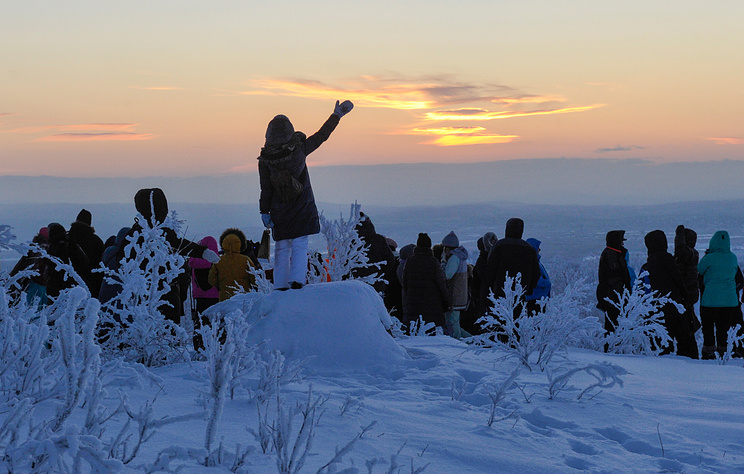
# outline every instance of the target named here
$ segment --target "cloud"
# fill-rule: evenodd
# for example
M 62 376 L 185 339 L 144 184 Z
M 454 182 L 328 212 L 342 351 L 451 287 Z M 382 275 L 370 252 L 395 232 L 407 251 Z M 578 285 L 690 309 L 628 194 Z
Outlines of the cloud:
M 292 79 L 262 78 L 249 83 L 250 89 L 237 93 L 244 95 L 288 96 L 328 101 L 349 98 L 358 106 L 395 109 L 421 112 L 419 117 L 425 124 L 443 121 L 480 122 L 509 118 L 584 112 L 601 107 L 606 104 L 561 107 L 557 105 L 569 100 L 559 95 L 527 93 L 506 85 L 472 83 L 455 80 L 448 76 L 432 76 L 412 79 L 366 75 L 332 84 L 306 79 Z M 445 146 L 508 143 L 518 136 L 489 133 L 484 129 L 462 133 L 467 128 L 461 127 L 459 132 L 452 128 L 447 128 L 445 133 L 426 133 L 438 137 L 433 141 L 424 143 Z M 435 127 L 410 130 L 405 134 L 420 135 L 422 130 L 445 130 Z M 459 107 L 448 110 L 436 110 L 444 107 Z M 498 105 L 503 110 L 490 110 Z
M 60 132 L 87 132 L 98 131 L 102 132 L 107 131 L 122 131 L 127 132 L 140 125 L 133 123 L 96 123 L 92 124 L 81 124 L 40 126 L 24 127 L 5 131 L 2 133 L 18 133 L 22 134 L 35 133 L 41 133 L 53 131 Z
M 472 126 L 465 126 L 461 127 L 417 128 L 403 133 L 417 135 L 423 135 L 437 137 L 433 140 L 421 143 L 421 144 L 440 146 L 457 146 L 510 143 L 520 136 L 514 135 L 509 135 L 489 134 L 484 127 Z
M 706 139 L 714 142 L 718 145 L 739 145 L 744 144 L 744 139 L 740 138 L 722 137 L 712 137 Z
M 38 134 L 51 133 L 52 134 L 32 140 L 36 142 L 72 142 L 95 141 L 121 141 L 148 140 L 156 138 L 156 135 L 145 133 L 138 133 L 133 130 L 140 124 L 132 123 L 93 123 L 91 124 L 80 124 L 58 125 L 35 126 L 25 127 L 4 131 L 1 133 L 34 134 Z
M 595 104 L 590 106 L 570 107 L 555 109 L 546 109 L 530 111 L 509 111 L 495 112 L 484 109 L 479 109 L 469 108 L 429 112 L 425 113 L 426 120 L 447 121 L 466 120 L 488 121 L 498 119 L 532 116 L 582 112 L 605 106 L 607 104 Z
M 260 79 L 251 82 L 252 90 L 239 92 L 243 95 L 278 95 L 328 100 L 336 100 L 346 96 L 352 98 L 355 103 L 362 106 L 411 110 L 430 109 L 447 105 L 472 102 L 496 102 L 505 104 L 530 103 L 541 100 L 536 96 L 519 93 L 514 89 L 503 85 L 484 85 L 455 81 L 446 77 L 428 77 L 411 80 L 396 78 L 386 78 L 368 75 L 345 81 L 339 85 L 331 85 L 319 81 L 303 79 Z M 509 91 L 514 95 L 504 95 Z
M 100 133 L 67 133 L 47 136 L 34 140 L 37 142 L 78 142 L 101 141 L 130 141 L 149 140 L 155 138 L 154 134 L 126 132 L 120 133 L 106 132 Z
M 593 151 L 596 153 L 619 152 L 620 152 L 644 149 L 648 147 L 638 146 L 630 146 L 624 147 L 626 146 L 616 145 L 618 146 L 607 148 L 600 148 Z

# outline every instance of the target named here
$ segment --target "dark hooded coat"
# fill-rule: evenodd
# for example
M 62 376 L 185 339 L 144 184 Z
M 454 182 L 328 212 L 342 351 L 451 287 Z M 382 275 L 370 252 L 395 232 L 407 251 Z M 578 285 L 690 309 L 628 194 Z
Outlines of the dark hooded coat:
M 288 118 L 283 115 L 276 116 L 268 125 L 265 144 L 258 159 L 258 168 L 261 191 L 259 201 L 260 212 L 271 216 L 273 223 L 272 236 L 275 241 L 290 239 L 319 233 L 320 229 L 318 213 L 306 163 L 306 157 L 328 139 L 339 123 L 340 118 L 333 113 L 318 132 L 307 138 L 302 132 L 296 132 Z M 285 169 L 302 184 L 304 190 L 296 197 L 286 202 L 280 200 L 272 185 L 271 176 L 278 169 Z
M 418 246 L 414 248 L 413 255 L 406 259 L 402 281 L 405 315 L 406 322 L 416 321 L 420 315 L 425 322 L 430 322 L 441 327 L 445 327 L 444 312 L 449 306 L 449 294 L 444 273 L 439 261 L 434 257 L 432 248 Z
M 697 267 L 699 262 L 699 253 L 696 249 L 697 233 L 693 230 L 679 226 L 676 230 L 674 244 L 674 256 L 675 260 L 684 280 L 688 303 L 692 305 L 698 302 L 700 293 L 699 288 L 699 276 Z
M 356 230 L 366 250 L 366 254 L 369 264 L 379 263 L 380 267 L 355 268 L 352 272 L 352 277 L 359 278 L 374 275 L 384 276 L 389 275 L 389 269 L 395 264 L 395 257 L 384 236 L 377 233 L 373 224 L 367 215 L 362 214 L 361 221 L 356 225 Z M 376 291 L 382 293 L 385 289 L 385 282 L 379 281 L 373 285 Z
M 104 244 L 101 238 L 95 233 L 95 229 L 89 224 L 79 220 L 77 220 L 71 224 L 68 234 L 71 241 L 76 243 L 83 251 L 86 255 L 91 270 L 84 279 L 93 297 L 98 298 L 99 293 L 103 276 L 103 273 L 91 271 L 100 266 L 104 249 Z
M 150 225 L 157 225 L 165 221 L 168 214 L 168 206 L 166 196 L 160 188 L 146 188 L 138 191 L 134 198 L 136 210 L 145 218 Z M 190 281 L 190 272 L 184 271 L 176 281 L 170 282 L 171 290 L 164 296 L 164 300 L 171 304 L 161 306 L 161 311 L 166 318 L 178 323 L 183 312 L 182 287 L 187 288 Z M 180 237 L 171 228 L 163 228 L 164 236 L 172 251 L 186 257 L 201 257 L 207 247 Z M 137 220 L 129 233 L 130 237 L 134 232 L 142 231 L 142 226 Z
M 648 252 L 647 262 L 643 265 L 642 269 L 648 272 L 649 282 L 652 290 L 656 291 L 661 296 L 667 296 L 677 303 L 684 306 L 688 303 L 687 294 L 685 283 L 673 256 L 668 251 L 668 244 L 666 235 L 660 230 L 654 230 L 646 235 L 644 239 Z M 662 308 L 665 319 L 678 317 L 680 314 L 673 304 L 669 303 Z
M 614 315 L 618 310 L 604 299 L 609 298 L 614 301 L 618 300 L 616 293 L 621 295 L 625 289 L 631 290 L 631 281 L 625 256 L 627 250 L 623 245 L 625 231 L 621 230 L 614 230 L 607 233 L 606 238 L 606 247 L 603 251 L 600 257 L 598 272 L 598 283 L 596 291 L 597 302 L 597 308 Z
M 505 231 L 505 237 L 495 243 L 489 254 L 486 267 L 490 287 L 497 297 L 504 297 L 504 285 L 507 276 L 514 277 L 521 273 L 521 284 L 526 294 L 530 294 L 536 286 L 540 276 L 540 269 L 536 251 L 531 245 L 521 238 L 523 233 L 524 223 L 521 219 L 512 218 L 507 221 Z
M 90 270 L 87 257 L 81 248 L 75 243 L 70 240 L 64 227 L 56 222 L 48 225 L 49 239 L 49 244 L 47 250 L 48 254 L 62 261 L 63 263 L 72 265 L 76 273 L 84 279 L 89 275 Z M 66 272 L 57 268 L 53 262 L 46 260 L 44 264 L 46 279 L 46 292 L 48 297 L 57 297 L 62 290 L 75 286 L 75 281 L 71 278 L 66 278 Z

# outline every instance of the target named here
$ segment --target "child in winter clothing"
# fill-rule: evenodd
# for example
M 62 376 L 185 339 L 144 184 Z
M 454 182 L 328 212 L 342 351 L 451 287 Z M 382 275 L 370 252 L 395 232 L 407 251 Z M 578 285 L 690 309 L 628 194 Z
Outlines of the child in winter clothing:
M 191 257 L 189 260 L 189 266 L 192 272 L 192 294 L 195 302 L 195 306 L 192 310 L 192 319 L 194 327 L 193 344 L 196 351 L 204 347 L 202 337 L 199 331 L 203 325 L 209 325 L 210 321 L 202 313 L 211 306 L 215 304 L 219 301 L 219 293 L 218 289 L 208 283 L 208 276 L 213 264 L 207 260 L 201 258 Z M 212 236 L 207 236 L 199 241 L 199 244 L 205 246 L 216 253 L 218 249 L 217 242 Z
M 220 238 L 220 243 L 223 250 L 223 254 L 219 261 L 210 268 L 208 282 L 219 290 L 219 302 L 227 300 L 236 294 L 237 286 L 246 291 L 255 288 L 255 276 L 250 272 L 255 266 L 251 259 L 240 253 L 246 241 L 245 236 L 239 229 L 227 229 Z

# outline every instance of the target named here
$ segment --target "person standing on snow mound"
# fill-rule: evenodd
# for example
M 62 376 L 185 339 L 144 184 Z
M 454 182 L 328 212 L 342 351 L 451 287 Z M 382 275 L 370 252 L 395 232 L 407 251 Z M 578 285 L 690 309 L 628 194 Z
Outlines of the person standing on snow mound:
M 306 157 L 328 139 L 337 126 L 341 118 L 353 109 L 353 103 L 347 100 L 341 103 L 336 102 L 334 111 L 318 132 L 307 138 L 302 132 L 296 132 L 290 120 L 285 115 L 277 115 L 269 122 L 265 136 L 266 140 L 258 160 L 259 177 L 261 190 L 259 204 L 262 221 L 266 228 L 272 229 L 273 238 L 275 242 L 274 275 L 274 287 L 278 289 L 301 288 L 306 283 L 308 262 L 308 236 L 319 233 L 320 226 L 318 213 L 306 163 Z

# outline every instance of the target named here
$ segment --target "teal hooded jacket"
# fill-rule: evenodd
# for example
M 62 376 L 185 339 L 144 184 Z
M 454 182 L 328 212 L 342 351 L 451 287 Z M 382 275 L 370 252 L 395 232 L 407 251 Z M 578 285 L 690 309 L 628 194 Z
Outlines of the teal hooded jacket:
M 727 231 L 717 231 L 710 240 L 708 251 L 698 264 L 698 271 L 703 280 L 704 290 L 700 302 L 701 306 L 710 307 L 735 307 L 739 305 L 735 281 L 738 265 L 737 257 L 730 251 L 730 238 Z

